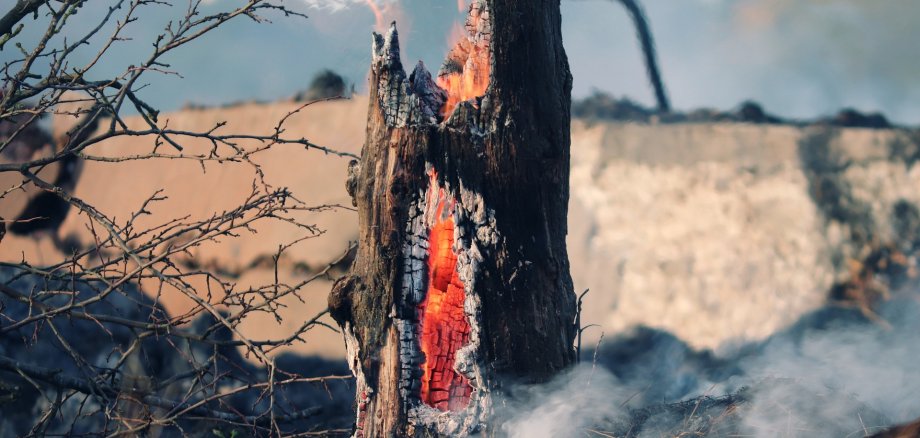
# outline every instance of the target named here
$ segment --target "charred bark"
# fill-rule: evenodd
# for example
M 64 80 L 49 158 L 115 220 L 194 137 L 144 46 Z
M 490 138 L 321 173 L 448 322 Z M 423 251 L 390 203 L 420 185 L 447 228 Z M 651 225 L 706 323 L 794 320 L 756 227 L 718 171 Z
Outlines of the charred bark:
M 367 135 L 360 162 L 350 166 L 348 184 L 359 214 L 359 249 L 350 273 L 337 282 L 330 297 L 330 309 L 345 333 L 350 363 L 359 383 L 356 436 L 455 436 L 476 433 L 495 435 L 503 389 L 514 383 L 543 381 L 576 361 L 573 348 L 575 305 L 565 243 L 568 196 L 571 74 L 561 42 L 559 0 L 474 0 L 466 26 L 467 34 L 450 53 L 435 79 L 420 62 L 408 76 L 402 67 L 395 24 L 385 36 L 374 34 Z
M 915 438 L 920 437 L 920 418 L 910 423 L 893 427 L 884 431 L 872 435 L 868 438 Z

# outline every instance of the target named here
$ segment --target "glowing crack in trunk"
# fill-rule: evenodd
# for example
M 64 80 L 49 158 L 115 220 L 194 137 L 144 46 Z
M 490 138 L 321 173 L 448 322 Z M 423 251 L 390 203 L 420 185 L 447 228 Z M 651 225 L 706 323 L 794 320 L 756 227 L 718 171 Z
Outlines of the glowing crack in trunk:
M 436 216 L 436 223 L 432 225 L 428 240 L 429 244 L 428 266 L 429 276 L 426 296 L 419 308 L 420 346 L 425 358 L 422 364 L 422 378 L 420 392 L 421 401 L 442 411 L 456 411 L 466 408 L 469 402 L 472 389 L 466 377 L 454 370 L 453 366 L 457 351 L 469 342 L 470 325 L 464 312 L 464 303 L 466 296 L 463 283 L 457 271 L 457 256 L 453 250 L 455 226 L 452 215 L 444 211 L 444 205 L 440 204 Z
M 427 164 L 429 183 L 419 190 L 417 200 L 410 206 L 403 251 L 403 273 L 401 298 L 396 323 L 399 338 L 400 376 L 399 391 L 412 424 L 448 436 L 468 434 L 475 430 L 489 410 L 491 399 L 483 387 L 484 379 L 478 357 L 480 342 L 480 298 L 475 291 L 476 276 L 482 259 L 479 244 L 494 244 L 494 215 L 486 209 L 481 196 L 464 189 L 462 183 L 454 190 L 439 180 L 432 166 Z
M 380 373 L 396 373 L 395 379 L 373 376 L 377 382 L 396 382 L 396 387 L 365 385 L 369 392 L 359 391 L 359 407 L 371 412 L 381 408 L 374 404 L 379 397 L 391 405 L 396 401 L 417 434 L 424 430 L 439 436 L 463 436 L 477 431 L 491 411 L 491 399 L 480 358 L 481 301 L 475 285 L 483 256 L 479 248 L 493 248 L 498 242 L 494 212 L 486 207 L 483 197 L 464 185 L 448 163 L 436 158 L 434 162 L 425 160 L 424 169 L 409 165 L 420 175 L 400 175 L 412 180 L 416 195 L 392 205 L 394 209 L 406 208 L 400 260 L 402 278 L 388 314 L 394 324 L 395 344 L 386 344 L 373 359 L 365 358 L 357 365 L 373 368 L 374 360 L 390 365 L 384 354 L 397 354 L 395 367 L 382 367 Z M 374 34 L 372 68 L 379 113 L 373 113 L 369 123 L 385 126 L 397 136 L 401 133 L 435 129 L 439 136 L 452 136 L 455 129 L 477 133 L 469 140 L 470 147 L 481 148 L 483 127 L 476 124 L 474 115 L 485 98 L 491 75 L 491 22 L 487 4 L 482 0 L 472 0 L 469 17 L 456 45 L 435 79 L 420 61 L 411 74 L 406 75 L 400 60 L 398 33 L 394 23 L 385 35 Z M 387 178 L 394 178 L 406 167 L 399 165 L 390 168 Z M 435 166 L 442 166 L 452 177 L 440 179 Z M 359 430 L 362 419 L 373 425 L 378 423 L 375 419 L 359 413 Z M 352 286 L 341 282 L 337 290 L 346 291 Z M 350 186 L 349 193 L 356 196 L 357 185 Z M 351 295 L 340 294 L 344 303 Z M 370 332 L 379 341 L 380 333 Z M 422 143 L 419 148 L 433 147 Z

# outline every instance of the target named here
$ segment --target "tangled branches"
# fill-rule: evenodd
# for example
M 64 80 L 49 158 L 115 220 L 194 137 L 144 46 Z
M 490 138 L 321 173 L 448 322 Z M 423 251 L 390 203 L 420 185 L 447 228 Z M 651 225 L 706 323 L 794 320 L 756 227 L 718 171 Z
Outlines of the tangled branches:
M 306 18 L 285 6 L 261 0 L 249 0 L 232 9 L 203 14 L 200 0 L 191 0 L 181 15 L 155 37 L 147 60 L 113 75 L 99 74 L 113 47 L 127 39 L 126 32 L 147 8 L 175 8 L 161 0 L 112 0 L 101 15 L 89 16 L 85 0 L 20 0 L 0 17 L 0 50 L 19 54 L 2 62 L 0 108 L 0 175 L 14 184 L 0 188 L 0 201 L 14 193 L 36 193 L 19 216 L 0 219 L 12 234 L 39 236 L 49 232 L 60 255 L 53 261 L 23 258 L 0 262 L 0 409 L 0 436 L 88 435 L 92 436 L 197 435 L 242 430 L 251 435 L 328 434 L 336 431 L 320 430 L 334 413 L 350 411 L 350 374 L 336 365 L 296 361 L 281 349 L 303 341 L 310 330 L 324 326 L 325 311 L 307 319 L 288 335 L 277 339 L 250 339 L 239 328 L 248 315 L 269 314 L 279 321 L 287 299 L 306 300 L 305 287 L 318 280 L 329 279 L 332 269 L 349 257 L 351 247 L 327 266 L 295 281 L 281 280 L 278 264 L 290 248 L 323 233 L 304 219 L 311 214 L 341 209 L 339 205 L 306 205 L 286 189 L 271 185 L 256 157 L 276 146 L 294 146 L 342 157 L 356 157 L 286 134 L 285 124 L 312 101 L 289 111 L 269 133 L 233 133 L 223 121 L 204 131 L 176 129 L 137 94 L 146 74 L 175 75 L 162 58 L 230 21 L 245 17 L 258 22 L 266 21 L 263 13 Z M 134 187 L 151 193 L 131 214 L 120 219 L 76 195 L 76 180 L 85 162 L 118 163 L 144 160 L 168 165 L 177 160 L 212 166 L 245 165 L 254 173 L 251 190 L 235 207 L 203 215 L 163 219 L 152 211 L 169 196 L 157 187 Z M 198 251 L 224 251 L 229 242 L 250 237 L 271 224 L 283 224 L 297 232 L 272 255 L 274 279 L 261 285 L 240 285 L 216 268 L 201 267 Z M 67 131 L 52 137 L 39 127 L 40 118 L 50 115 L 67 116 L 76 121 Z M 62 241 L 57 229 L 68 214 L 84 224 L 83 237 Z M 102 147 L 118 136 L 137 140 L 129 151 Z M 180 296 L 187 304 L 182 312 L 172 312 L 163 305 L 166 296 Z M 75 20 L 96 20 L 82 35 L 71 32 Z M 91 46 L 96 54 L 80 64 L 75 53 Z M 43 29 L 27 37 L 29 26 Z

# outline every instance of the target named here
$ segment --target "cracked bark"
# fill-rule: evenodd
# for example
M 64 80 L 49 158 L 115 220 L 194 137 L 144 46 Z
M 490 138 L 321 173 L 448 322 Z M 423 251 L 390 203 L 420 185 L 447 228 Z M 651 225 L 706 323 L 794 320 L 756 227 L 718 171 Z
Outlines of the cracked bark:
M 359 213 L 359 248 L 351 272 L 337 282 L 330 296 L 330 311 L 345 332 L 350 364 L 358 379 L 356 436 L 460 436 L 470 434 L 496 435 L 501 421 L 501 400 L 510 385 L 544 381 L 576 361 L 573 348 L 575 305 L 565 243 L 568 196 L 571 75 L 561 41 L 559 0 L 474 0 L 467 28 L 469 35 L 452 50 L 436 81 L 420 62 L 409 76 L 402 68 L 396 27 L 385 36 L 374 35 L 367 136 L 360 162 L 350 166 L 347 185 Z M 463 84 L 472 85 L 474 93 L 456 94 Z

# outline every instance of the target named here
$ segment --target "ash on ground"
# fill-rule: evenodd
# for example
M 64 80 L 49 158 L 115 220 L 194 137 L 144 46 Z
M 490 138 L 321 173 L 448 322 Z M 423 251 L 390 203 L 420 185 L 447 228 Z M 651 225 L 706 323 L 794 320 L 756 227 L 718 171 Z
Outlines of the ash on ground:
M 795 324 L 761 342 L 725 346 L 721 351 L 696 351 L 671 334 L 643 326 L 601 343 L 600 348 L 583 351 L 582 364 L 549 384 L 518 388 L 509 407 L 514 418 L 504 429 L 511 437 L 587 436 L 629 438 L 670 436 L 720 437 L 739 436 L 762 437 L 865 437 L 920 417 L 920 374 L 916 370 L 916 359 L 920 346 L 920 300 L 916 293 L 902 290 L 889 300 L 878 305 L 877 313 L 882 319 L 870 319 L 860 309 L 831 305 L 807 315 Z

